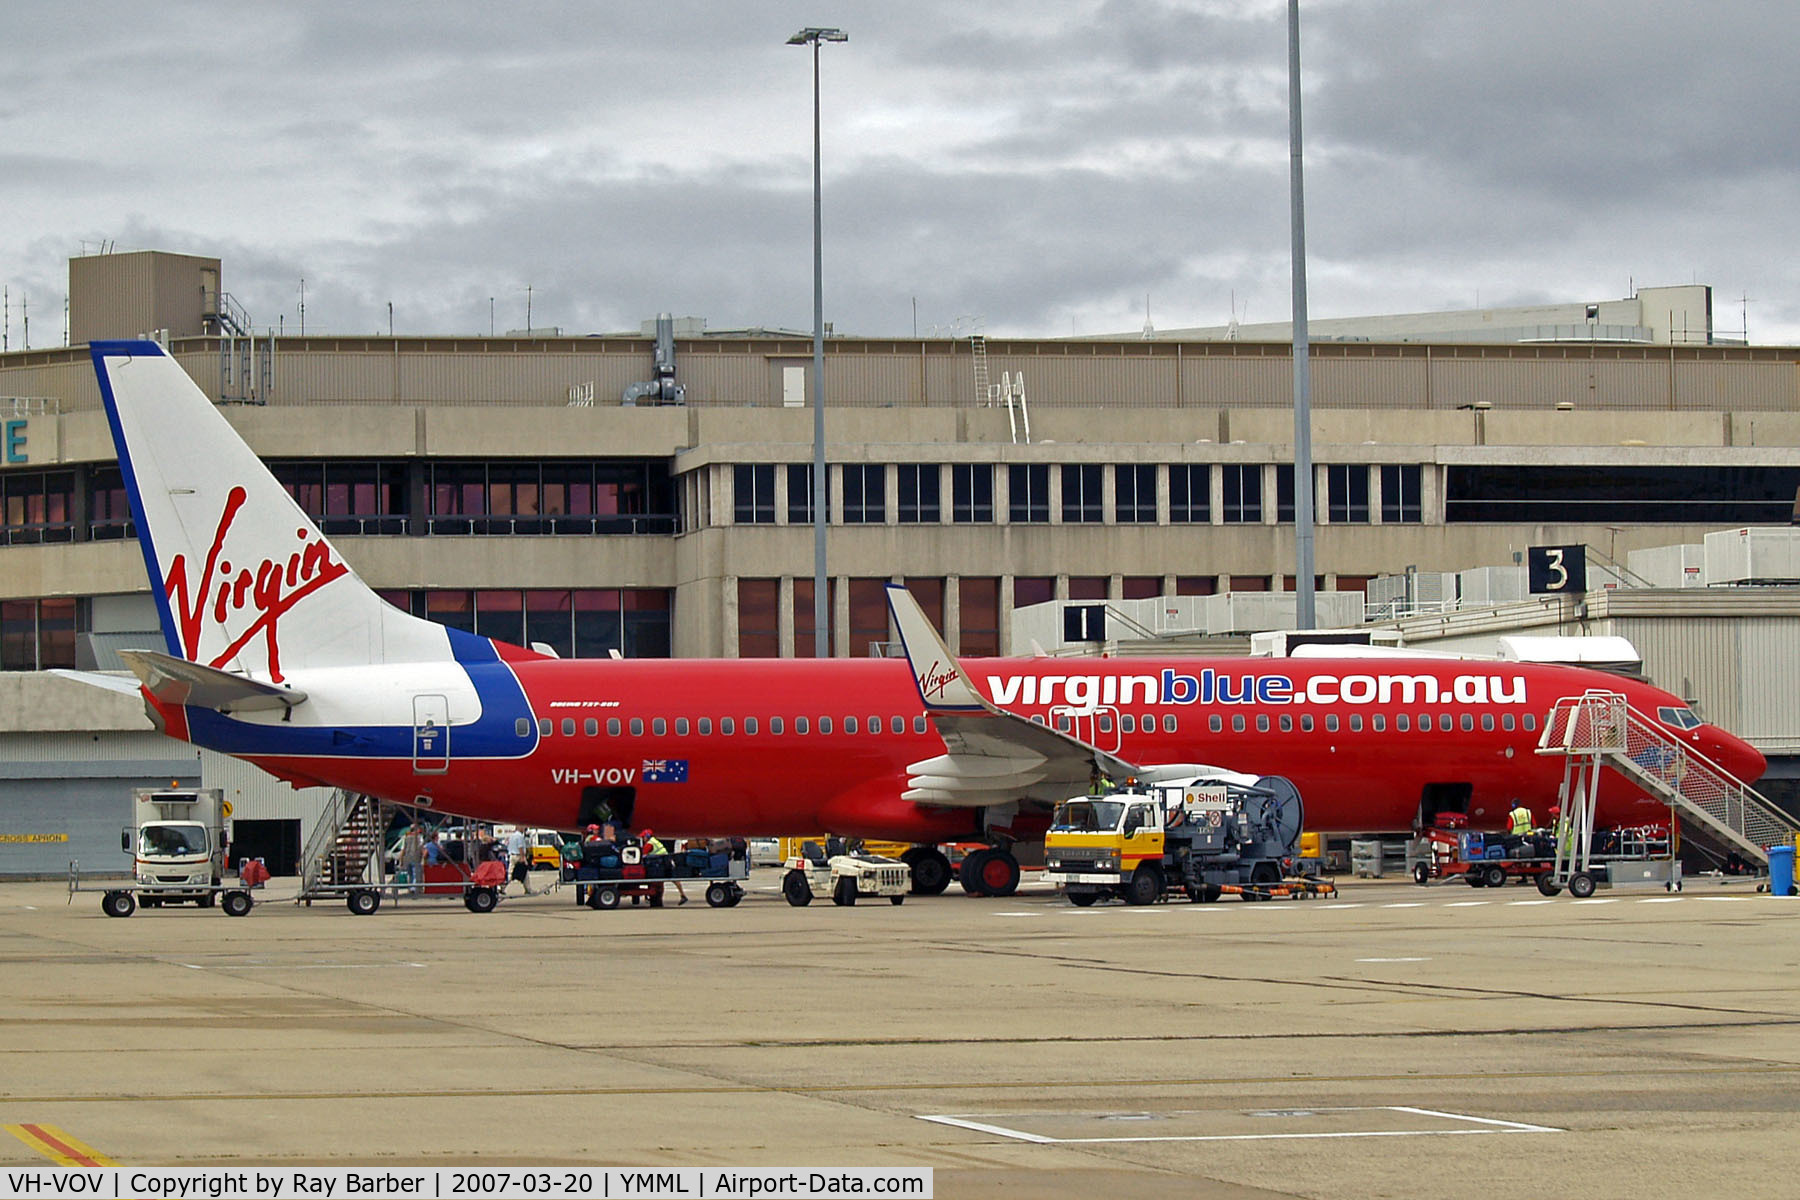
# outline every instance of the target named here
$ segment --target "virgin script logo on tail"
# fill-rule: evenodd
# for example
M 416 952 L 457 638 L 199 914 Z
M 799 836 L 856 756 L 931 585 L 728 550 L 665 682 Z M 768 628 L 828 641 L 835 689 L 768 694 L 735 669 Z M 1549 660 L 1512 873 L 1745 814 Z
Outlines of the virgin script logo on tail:
M 223 556 L 228 535 L 248 496 L 245 488 L 235 485 L 229 492 L 197 584 L 189 582 L 190 566 L 186 553 L 177 553 L 168 569 L 164 589 L 174 608 L 181 647 L 187 660 L 197 661 L 203 627 L 209 615 L 212 623 L 223 628 L 230 643 L 204 665 L 221 668 L 257 636 L 266 636 L 266 654 L 270 676 L 278 682 L 284 679 L 280 664 L 279 625 L 281 617 L 302 599 L 348 573 L 348 566 L 332 558 L 331 547 L 309 527 L 294 530 L 300 544 L 283 562 L 269 557 L 235 564 Z M 247 615 L 251 619 L 233 634 L 238 614 Z

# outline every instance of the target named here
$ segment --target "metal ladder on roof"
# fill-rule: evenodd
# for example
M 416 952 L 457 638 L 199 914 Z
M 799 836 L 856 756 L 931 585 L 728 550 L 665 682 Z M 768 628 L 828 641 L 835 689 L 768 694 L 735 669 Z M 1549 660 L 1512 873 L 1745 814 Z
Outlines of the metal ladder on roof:
M 973 362 L 975 403 L 977 407 L 988 406 L 993 403 L 994 393 L 991 387 L 986 353 L 985 338 L 981 332 L 970 334 L 970 343 Z
M 1622 694 L 1596 690 L 1559 699 L 1549 713 L 1536 753 L 1587 759 L 1616 771 L 1645 792 L 1663 800 L 1686 819 L 1686 831 L 1740 853 L 1744 858 L 1766 867 L 1768 846 L 1794 843 L 1800 824 L 1758 792 L 1631 707 Z

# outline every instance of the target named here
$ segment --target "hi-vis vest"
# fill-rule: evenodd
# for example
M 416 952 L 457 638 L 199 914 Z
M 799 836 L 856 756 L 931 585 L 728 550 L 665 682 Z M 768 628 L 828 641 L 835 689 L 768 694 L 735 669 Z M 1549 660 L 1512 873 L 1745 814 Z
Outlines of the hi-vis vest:
M 1532 819 L 1530 810 L 1521 804 L 1513 809 L 1509 814 L 1511 821 L 1511 834 L 1521 836 L 1531 833 Z

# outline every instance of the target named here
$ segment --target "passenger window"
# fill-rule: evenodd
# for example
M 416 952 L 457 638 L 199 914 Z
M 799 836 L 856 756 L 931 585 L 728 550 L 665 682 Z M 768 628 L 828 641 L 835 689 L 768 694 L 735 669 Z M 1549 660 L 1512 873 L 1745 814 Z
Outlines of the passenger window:
M 587 718 L 584 722 L 584 734 L 588 737 L 594 737 L 598 736 L 599 730 L 598 720 L 594 718 Z
M 924 734 L 927 730 L 927 720 L 924 715 L 914 716 L 913 723 L 913 731 L 918 734 Z
M 1473 731 L 1475 727 L 1473 715 L 1468 713 L 1462 713 L 1460 719 L 1460 723 L 1462 731 Z
M 1154 715 L 1149 713 L 1145 713 L 1140 716 L 1139 722 L 1140 728 L 1143 732 L 1152 733 L 1156 731 L 1157 725 Z
M 1495 722 L 1492 714 L 1483 714 L 1481 718 L 1481 726 L 1484 731 L 1493 731 L 1495 727 Z
M 726 717 L 720 719 L 720 731 L 722 736 L 732 736 L 735 732 L 735 724 L 734 719 Z
M 640 718 L 632 718 L 630 721 L 630 729 L 631 735 L 635 737 L 642 736 L 644 729 L 644 721 Z
M 844 720 L 844 732 L 847 734 L 856 734 L 859 728 L 857 718 L 853 716 L 847 716 Z
M 618 737 L 621 732 L 621 724 L 618 718 L 608 718 L 607 731 L 609 737 Z
M 568 737 L 574 736 L 576 725 L 574 718 L 563 718 L 561 722 L 561 731 L 563 736 Z
M 1040 714 L 1034 715 L 1029 719 L 1034 723 L 1038 724 L 1041 726 L 1046 724 L 1045 718 Z
M 743 722 L 744 732 L 746 736 L 755 736 L 758 732 L 758 723 L 756 718 L 752 717 L 746 717 Z
M 873 735 L 878 735 L 882 733 L 883 724 L 882 719 L 878 716 L 870 716 L 866 723 L 867 732 Z
M 1522 721 L 1524 730 L 1529 731 L 1535 731 L 1537 727 L 1537 723 L 1534 715 L 1529 713 L 1522 716 Z
M 1363 719 L 1361 714 L 1351 714 L 1348 719 L 1349 723 L 1349 730 L 1352 732 L 1361 732 L 1363 729 Z
M 702 717 L 697 720 L 698 731 L 701 736 L 710 736 L 713 732 L 711 719 Z
M 771 717 L 769 720 L 769 732 L 774 735 L 781 735 L 784 731 L 784 722 L 782 718 L 778 717 Z
M 1099 719 L 1099 728 L 1101 732 L 1110 733 L 1113 731 L 1113 717 L 1109 714 L 1102 714 Z
M 1516 720 L 1513 714 L 1509 712 L 1502 715 L 1502 729 L 1509 732 L 1516 730 Z
M 830 734 L 832 731 L 832 725 L 830 717 L 820 717 L 818 720 L 818 729 L 821 734 Z
M 1163 730 L 1167 733 L 1175 733 L 1178 729 L 1178 720 L 1175 714 L 1165 714 L 1163 718 Z
M 1451 714 L 1447 713 L 1440 714 L 1439 725 L 1440 730 L 1444 732 L 1449 732 L 1453 730 L 1453 719 Z
M 1071 727 L 1070 717 L 1066 714 L 1059 714 L 1055 716 L 1055 728 L 1059 731 L 1068 733 Z
M 1279 729 L 1283 732 L 1292 732 L 1294 726 L 1292 717 L 1286 714 L 1282 714 L 1279 718 Z
M 517 736 L 522 738 L 530 736 L 530 721 L 526 718 L 518 718 L 515 723 L 515 731 Z
M 1310 733 L 1314 730 L 1315 724 L 1314 717 L 1309 714 L 1303 714 L 1300 719 L 1300 725 L 1301 731 Z
M 1325 729 L 1330 732 L 1335 732 L 1339 730 L 1339 717 L 1335 714 L 1328 714 L 1325 719 Z
M 688 736 L 690 727 L 688 719 L 684 717 L 676 719 L 675 726 L 675 731 L 678 736 Z
M 1399 713 L 1395 719 L 1395 727 L 1397 731 L 1404 732 L 1408 732 L 1411 728 L 1410 719 L 1408 715 L 1404 713 Z
M 1124 714 L 1121 718 L 1121 728 L 1122 732 L 1128 734 L 1135 733 L 1136 729 L 1135 717 L 1130 714 Z
M 653 734 L 657 736 L 662 736 L 666 735 L 667 729 L 667 723 L 665 718 L 653 718 L 652 727 Z
M 1256 727 L 1258 731 L 1266 733 L 1270 730 L 1270 722 L 1268 716 L 1260 713 L 1256 718 Z
M 1223 719 L 1221 715 L 1217 714 L 1213 714 L 1209 718 L 1208 726 L 1211 733 L 1221 733 L 1223 730 Z
M 1376 732 L 1384 732 L 1386 727 L 1386 720 L 1384 715 L 1380 714 L 1376 714 L 1371 717 L 1371 727 Z
M 1234 714 L 1232 718 L 1232 728 L 1234 732 L 1243 732 L 1246 728 L 1246 722 L 1243 714 Z
M 539 721 L 539 732 L 541 737 L 549 737 L 553 735 L 554 729 L 552 720 L 548 718 L 541 718 Z
M 795 719 L 795 730 L 796 734 L 803 735 L 809 733 L 809 725 L 808 718 L 802 716 Z
M 897 716 L 892 716 L 890 723 L 890 729 L 893 734 L 903 734 L 905 731 L 905 723 L 904 718 Z

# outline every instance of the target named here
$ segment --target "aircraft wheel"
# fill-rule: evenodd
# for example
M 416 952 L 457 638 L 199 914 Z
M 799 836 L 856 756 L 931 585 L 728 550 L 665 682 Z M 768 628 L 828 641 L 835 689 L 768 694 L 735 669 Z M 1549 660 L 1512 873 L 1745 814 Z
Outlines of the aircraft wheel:
M 988 895 L 982 881 L 982 869 L 986 861 L 995 851 L 991 848 L 983 848 L 966 854 L 957 870 L 958 881 L 966 893 L 973 895 Z
M 1578 872 L 1571 876 L 1568 882 L 1569 891 L 1572 897 L 1578 899 L 1586 899 L 1592 896 L 1596 889 L 1596 882 L 1592 875 L 1586 872 Z
M 964 864 L 964 875 L 974 875 L 975 886 L 972 890 L 965 878 L 964 887 L 979 895 L 995 897 L 1007 897 L 1016 893 L 1020 877 L 1020 869 L 1017 861 L 1010 852 L 1002 848 L 990 848 L 969 857 L 978 861 L 971 872 L 967 858 Z
M 1128 904 L 1141 906 L 1153 903 L 1160 897 L 1162 890 L 1162 881 L 1161 874 L 1154 866 L 1142 865 L 1136 870 L 1126 886 L 1124 897 Z
M 800 907 L 809 905 L 814 897 L 805 872 L 798 870 L 790 870 L 784 877 L 782 887 L 783 896 L 791 906 Z
M 834 882 L 833 893 L 833 903 L 840 906 L 854 906 L 857 902 L 857 882 L 855 878 L 848 876 L 841 876 Z
M 130 892 L 110 891 L 103 896 L 102 903 L 103 912 L 109 917 L 122 918 L 131 916 L 137 907 L 137 901 Z
M 1490 864 L 1486 867 L 1485 878 L 1485 885 L 1490 888 L 1500 888 L 1507 885 L 1507 874 L 1504 868 L 1497 864 Z
M 595 888 L 590 894 L 590 905 L 597 910 L 613 910 L 619 907 L 621 898 L 619 890 L 615 887 L 606 886 Z
M 1099 898 L 1097 894 L 1092 892 L 1067 892 L 1067 898 L 1072 905 L 1085 908 L 1094 905 Z
M 350 892 L 346 898 L 346 905 L 350 912 L 357 916 L 374 914 L 380 907 L 381 899 L 380 893 L 366 889 L 358 889 Z
M 248 891 L 235 890 L 225 892 L 221 899 L 221 907 L 226 916 L 239 917 L 249 914 L 253 906 L 253 899 Z
M 494 889 L 487 887 L 479 887 L 471 890 L 467 897 L 467 903 L 471 912 L 480 913 L 491 913 L 497 905 L 498 897 Z
M 901 857 L 909 865 L 911 872 L 911 893 L 917 895 L 939 895 L 949 887 L 953 873 L 948 858 L 935 847 L 923 846 L 913 848 Z
M 705 894 L 706 903 L 710 906 L 717 908 L 727 907 L 732 903 L 729 890 L 724 883 L 713 883 L 707 887 Z

